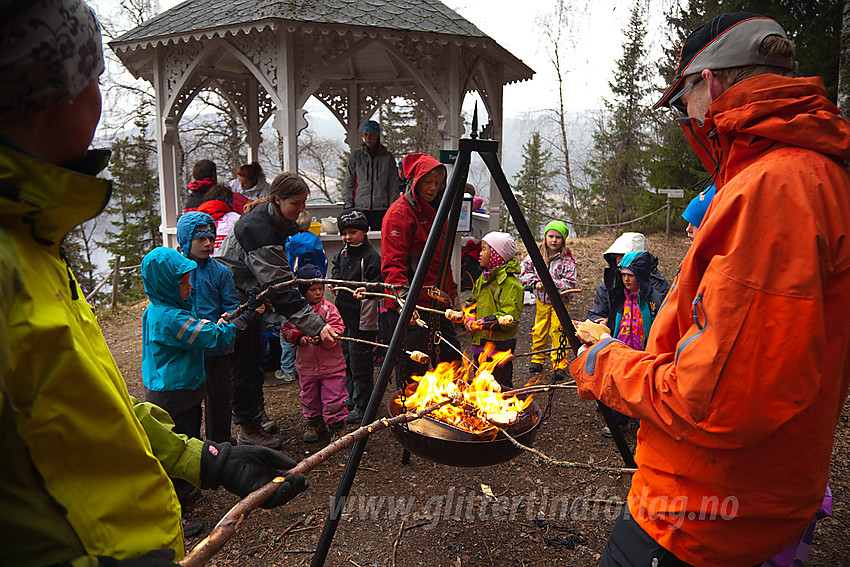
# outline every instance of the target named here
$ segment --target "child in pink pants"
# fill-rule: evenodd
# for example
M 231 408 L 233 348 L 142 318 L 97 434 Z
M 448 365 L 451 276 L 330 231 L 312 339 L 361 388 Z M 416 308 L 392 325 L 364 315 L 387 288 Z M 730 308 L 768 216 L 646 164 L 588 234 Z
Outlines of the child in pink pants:
M 297 346 L 295 364 L 301 388 L 300 396 L 303 414 L 307 421 L 301 439 L 306 442 L 316 442 L 327 427 L 333 442 L 344 433 L 344 419 L 349 415 L 344 401 L 348 395 L 345 383 L 346 365 L 339 340 L 329 344 L 308 336 L 288 321 L 282 327 L 283 338 Z M 324 284 L 299 284 L 299 290 L 310 305 L 337 333 L 342 334 L 345 329 L 341 316 L 334 304 L 324 299 Z M 296 276 L 300 279 L 310 279 L 323 277 L 319 269 L 311 264 L 305 264 L 298 270 Z

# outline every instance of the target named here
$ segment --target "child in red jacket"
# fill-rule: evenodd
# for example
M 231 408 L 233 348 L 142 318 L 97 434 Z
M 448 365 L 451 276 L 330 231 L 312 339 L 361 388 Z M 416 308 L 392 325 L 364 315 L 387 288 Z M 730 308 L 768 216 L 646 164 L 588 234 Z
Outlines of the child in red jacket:
M 345 382 L 346 366 L 340 342 L 316 342 L 288 321 L 282 327 L 283 338 L 297 346 L 295 364 L 301 388 L 300 396 L 303 414 L 307 421 L 302 438 L 304 442 L 315 442 L 326 429 L 331 432 L 331 442 L 343 434 L 348 411 L 345 404 L 347 393 Z M 342 334 L 345 329 L 341 316 L 334 304 L 324 299 L 324 284 L 299 284 L 299 291 L 320 316 L 338 333 Z M 319 268 L 311 264 L 305 264 L 295 273 L 298 279 L 311 279 L 323 277 Z

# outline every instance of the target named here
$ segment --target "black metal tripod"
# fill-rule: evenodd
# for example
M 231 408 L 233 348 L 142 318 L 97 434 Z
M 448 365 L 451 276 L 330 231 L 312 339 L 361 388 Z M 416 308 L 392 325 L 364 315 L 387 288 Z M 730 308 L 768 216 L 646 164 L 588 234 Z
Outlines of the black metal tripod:
M 472 152 L 478 153 L 488 168 L 496 184 L 548 295 L 573 351 L 577 352 L 581 345 L 570 317 L 503 171 L 497 157 L 498 141 L 477 139 L 477 119 L 473 119 L 473 136 L 459 140 L 458 155 L 447 187 L 437 210 L 436 215 L 408 292 L 407 298 L 418 298 L 435 254 L 441 232 L 446 229 L 445 243 L 441 263 L 441 273 L 445 274 L 455 235 L 462 197 L 471 161 Z M 310 566 L 316 567 L 323 566 L 366 446 L 367 439 L 362 439 L 353 446 Z M 375 419 L 393 370 L 393 363 L 401 354 L 407 329 L 416 306 L 415 299 L 405 302 L 377 378 L 362 423 L 369 423 Z M 635 467 L 633 455 L 610 409 L 603 406 L 602 413 L 627 467 Z

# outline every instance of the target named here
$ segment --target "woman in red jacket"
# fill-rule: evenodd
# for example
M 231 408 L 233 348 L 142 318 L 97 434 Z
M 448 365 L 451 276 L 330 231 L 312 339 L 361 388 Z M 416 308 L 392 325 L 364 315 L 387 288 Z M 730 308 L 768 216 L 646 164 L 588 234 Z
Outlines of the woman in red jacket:
M 442 197 L 446 185 L 447 171 L 444 165 L 429 155 L 420 153 L 407 155 L 402 161 L 402 168 L 409 187 L 388 209 L 382 223 L 381 262 L 382 275 L 385 283 L 408 285 L 412 279 L 417 267 L 436 214 L 435 206 Z M 459 361 L 459 356 L 455 350 L 436 340 L 435 332 L 439 330 L 443 339 L 458 347 L 458 342 L 453 323 L 436 317 L 428 321 L 429 329 L 424 329 L 414 325 L 408 327 L 405 342 L 405 349 L 428 352 L 434 362 Z M 423 290 L 416 299 L 417 306 L 430 307 L 432 302 L 425 289 L 429 286 L 440 287 L 439 271 L 445 236 L 444 232 L 440 235 L 436 254 L 431 263 L 425 279 Z M 403 356 L 396 369 L 397 386 L 401 389 L 409 382 L 410 376 L 423 374 L 428 370 L 427 365 L 416 363 Z M 451 298 L 452 305 L 456 302 L 457 292 L 450 265 L 446 267 L 448 271 L 443 291 Z M 395 328 L 398 319 L 396 301 L 388 300 L 386 305 L 392 315 L 391 327 Z

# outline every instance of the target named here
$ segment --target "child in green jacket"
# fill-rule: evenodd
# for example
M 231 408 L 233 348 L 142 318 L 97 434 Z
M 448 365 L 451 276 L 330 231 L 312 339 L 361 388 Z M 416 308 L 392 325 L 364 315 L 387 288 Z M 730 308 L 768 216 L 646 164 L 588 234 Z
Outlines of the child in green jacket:
M 479 261 L 483 271 L 474 284 L 471 296 L 467 301 L 465 311 L 468 315 L 464 321 L 464 327 L 472 336 L 472 352 L 476 359 L 484 352 L 486 343 L 492 343 L 496 351 L 513 351 L 516 346 L 516 339 L 523 301 L 523 287 L 516 276 L 520 271 L 520 266 L 514 257 L 516 252 L 516 245 L 510 234 L 499 232 L 491 232 L 483 237 Z M 506 362 L 503 366 L 494 368 L 492 374 L 501 386 L 508 389 L 512 388 L 512 378 L 513 366 L 512 362 Z

